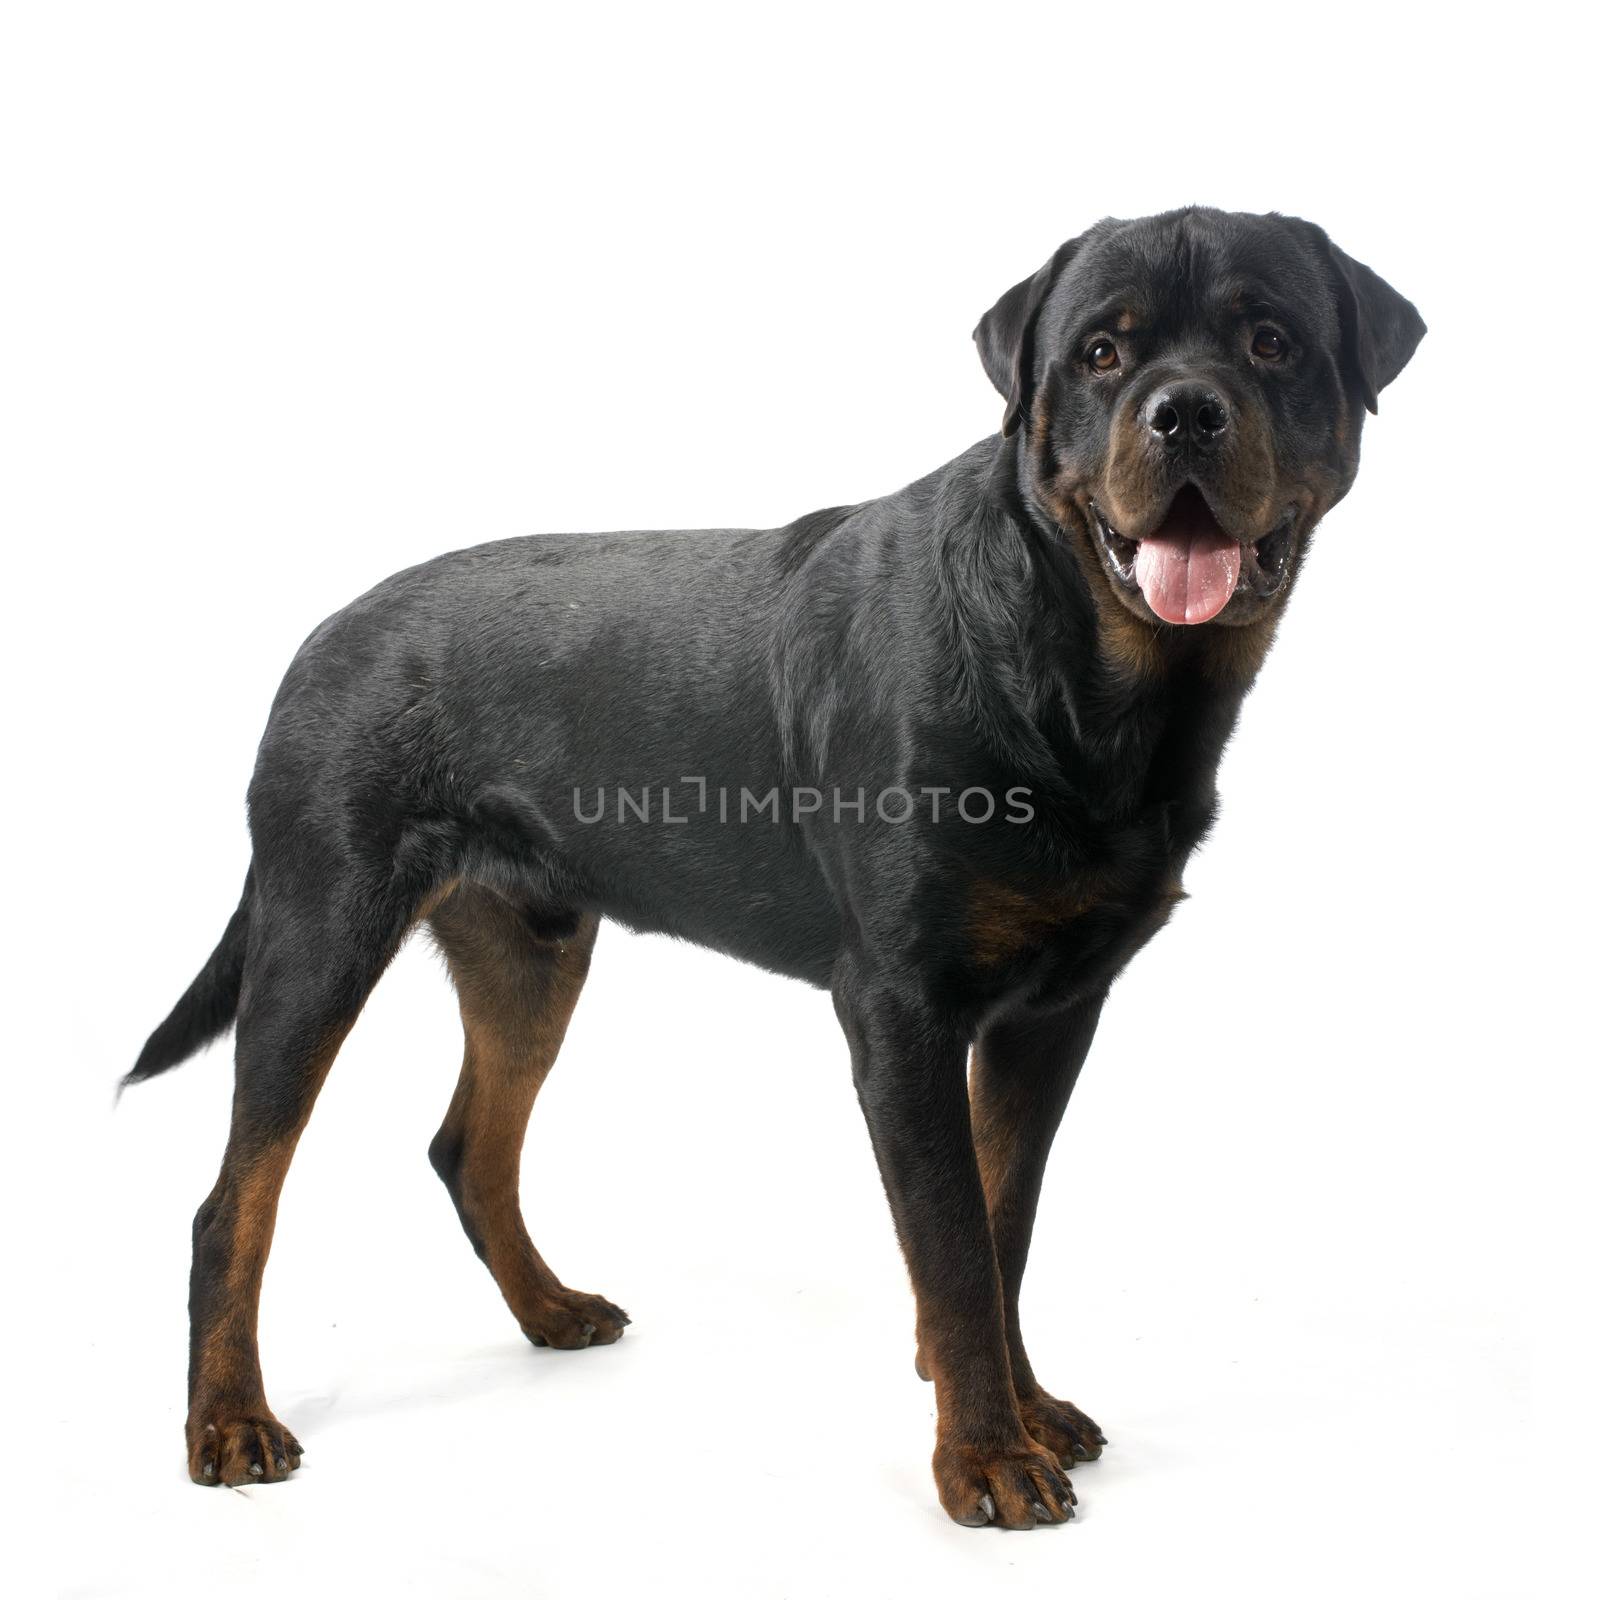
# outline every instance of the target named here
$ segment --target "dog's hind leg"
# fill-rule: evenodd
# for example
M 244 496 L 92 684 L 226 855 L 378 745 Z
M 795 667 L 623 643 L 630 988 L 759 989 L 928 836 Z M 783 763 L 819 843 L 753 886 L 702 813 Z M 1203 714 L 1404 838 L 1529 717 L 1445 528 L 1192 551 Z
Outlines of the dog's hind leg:
M 190 1475 L 196 1483 L 233 1485 L 284 1478 L 299 1464 L 300 1446 L 265 1403 L 256 1334 L 259 1297 L 281 1189 L 295 1148 L 332 1061 L 379 976 L 403 937 L 413 909 L 397 899 L 381 873 L 362 874 L 353 868 L 315 886 L 257 879 L 237 1022 L 235 1090 L 229 1139 L 218 1181 L 195 1217 L 190 1298 L 191 1332 L 187 1440 Z
M 556 1057 L 588 969 L 599 920 L 579 915 L 539 922 L 526 911 L 481 888 L 463 886 L 432 913 L 429 926 L 446 957 L 458 995 L 465 1033 L 465 1054 L 459 1082 L 445 1118 L 429 1149 L 431 1162 L 449 1190 L 469 1240 L 490 1271 L 526 1336 L 535 1344 L 568 1349 L 615 1342 L 630 1319 L 607 1299 L 565 1288 L 535 1248 L 526 1230 L 519 1203 L 520 1160 L 526 1127 L 536 1096 Z

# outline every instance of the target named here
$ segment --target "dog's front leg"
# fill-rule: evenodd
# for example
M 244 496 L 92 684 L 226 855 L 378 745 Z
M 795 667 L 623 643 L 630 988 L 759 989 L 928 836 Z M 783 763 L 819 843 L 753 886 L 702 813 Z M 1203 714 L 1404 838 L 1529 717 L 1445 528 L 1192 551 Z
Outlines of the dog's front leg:
M 1022 1417 L 1030 1433 L 1063 1461 L 1097 1459 L 1106 1440 L 1097 1425 L 1077 1407 L 1046 1392 L 1035 1378 L 1020 1328 L 1019 1300 L 1042 1182 L 1052 1141 L 1093 1039 L 1104 996 L 1098 996 L 1048 1016 L 1008 1019 L 982 1032 L 974 1049 L 970 1091 L 974 1136 L 1002 1283 L 1012 1379 Z M 927 1362 L 919 1353 L 919 1371 Z
M 1019 1411 L 1008 1358 L 1002 1288 L 972 1134 L 966 1083 L 966 1042 L 961 1033 L 908 985 L 875 978 L 853 963 L 839 973 L 834 1000 L 851 1046 L 855 1082 L 916 1295 L 918 1343 L 937 1390 L 938 1432 L 933 1464 L 940 1500 L 951 1517 L 962 1524 L 1023 1528 L 1070 1518 L 1074 1497 L 1056 1456 L 1032 1439 Z

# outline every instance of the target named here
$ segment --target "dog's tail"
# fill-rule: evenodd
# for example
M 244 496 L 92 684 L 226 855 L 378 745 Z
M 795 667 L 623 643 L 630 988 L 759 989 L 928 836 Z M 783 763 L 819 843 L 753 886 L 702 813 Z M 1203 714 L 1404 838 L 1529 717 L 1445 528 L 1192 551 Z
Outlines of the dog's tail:
M 226 1031 L 236 1017 L 243 979 L 254 874 L 247 873 L 242 897 L 215 950 L 166 1019 L 151 1033 L 131 1071 L 121 1081 L 119 1090 L 175 1067 Z

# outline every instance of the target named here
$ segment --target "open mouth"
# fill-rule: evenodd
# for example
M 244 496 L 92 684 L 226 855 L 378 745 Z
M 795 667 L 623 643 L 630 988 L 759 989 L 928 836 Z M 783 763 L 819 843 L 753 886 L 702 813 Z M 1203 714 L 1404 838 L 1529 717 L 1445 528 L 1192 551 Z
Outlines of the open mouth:
M 1121 534 L 1094 503 L 1090 506 L 1098 538 L 1112 576 L 1130 590 L 1137 589 L 1154 615 L 1169 623 L 1192 625 L 1214 620 L 1241 586 L 1266 599 L 1278 590 L 1287 574 L 1295 512 L 1291 510 L 1263 537 L 1247 545 L 1224 531 L 1198 487 L 1187 483 L 1176 495 L 1159 525 L 1137 540 Z

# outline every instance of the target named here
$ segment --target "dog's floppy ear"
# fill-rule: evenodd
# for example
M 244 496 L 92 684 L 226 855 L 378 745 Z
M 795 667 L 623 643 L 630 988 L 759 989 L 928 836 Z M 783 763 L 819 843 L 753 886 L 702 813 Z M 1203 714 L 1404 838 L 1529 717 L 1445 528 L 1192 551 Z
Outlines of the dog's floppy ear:
M 1033 336 L 1040 308 L 1060 273 L 1082 242 L 1081 237 L 1061 245 L 1042 268 L 1007 291 L 980 320 L 973 334 L 985 372 L 1006 401 L 1001 433 L 1007 437 L 1015 432 L 1027 414 L 1032 398 Z
M 1321 228 L 1312 229 L 1333 267 L 1341 326 L 1342 362 L 1348 378 L 1370 413 L 1377 414 L 1377 395 L 1405 368 L 1427 329 L 1415 306 L 1373 271 L 1334 245 Z

